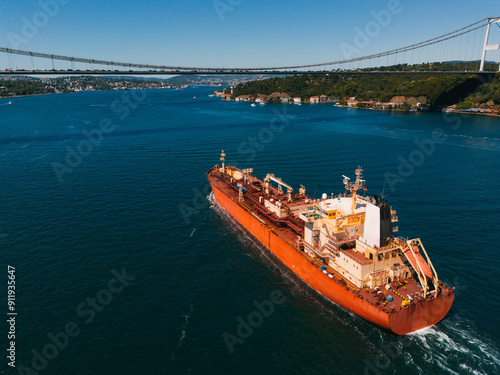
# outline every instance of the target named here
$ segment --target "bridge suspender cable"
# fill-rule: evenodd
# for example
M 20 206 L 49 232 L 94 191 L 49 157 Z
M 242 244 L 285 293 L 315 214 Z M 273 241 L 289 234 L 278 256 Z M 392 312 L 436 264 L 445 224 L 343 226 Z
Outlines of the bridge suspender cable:
M 480 24 L 490 19 L 484 18 L 472 24 L 449 33 L 418 43 L 385 52 L 355 58 L 322 63 L 301 65 L 257 68 L 218 68 L 196 67 L 187 67 L 163 65 L 157 65 L 133 63 L 127 63 L 74 57 L 13 49 L 4 47 L 0 47 L 0 52 L 11 54 L 24 55 L 33 57 L 57 60 L 69 61 L 73 64 L 76 62 L 99 65 L 114 66 L 118 66 L 128 68 L 151 69 L 156 70 L 169 70 L 192 71 L 203 72 L 230 71 L 247 71 L 251 72 L 281 70 L 300 69 L 335 65 L 373 59 L 393 55 L 399 53 L 417 49 L 445 41 L 473 31 L 485 26 L 489 23 Z

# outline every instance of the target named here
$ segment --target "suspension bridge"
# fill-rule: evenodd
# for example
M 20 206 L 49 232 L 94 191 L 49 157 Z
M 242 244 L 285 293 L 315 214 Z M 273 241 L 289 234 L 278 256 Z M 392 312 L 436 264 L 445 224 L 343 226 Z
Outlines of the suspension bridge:
M 500 70 L 498 62 L 490 63 L 486 61 L 487 51 L 500 50 L 500 44 L 490 44 L 492 27 L 497 26 L 500 30 L 500 17 L 487 17 L 469 25 L 431 39 L 383 52 L 333 61 L 312 64 L 272 66 L 268 67 L 207 67 L 163 65 L 123 62 L 76 57 L 0 47 L 0 55 L 7 55 L 9 67 L 0 70 L 0 75 L 155 75 L 208 74 L 214 75 L 286 74 L 409 74 L 451 74 L 491 73 Z M 53 69 L 36 69 L 38 60 L 50 60 Z M 472 70 L 465 62 L 474 62 Z M 18 57 L 25 64 L 30 68 L 22 67 Z M 56 63 L 66 65 L 56 68 Z

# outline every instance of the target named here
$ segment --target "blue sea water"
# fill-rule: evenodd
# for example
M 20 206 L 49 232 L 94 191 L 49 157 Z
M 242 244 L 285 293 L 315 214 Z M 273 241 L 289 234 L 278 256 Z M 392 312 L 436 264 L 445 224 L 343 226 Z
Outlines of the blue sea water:
M 393 113 L 337 108 L 330 105 L 271 105 L 252 107 L 247 103 L 224 102 L 208 95 L 214 90 L 206 87 L 181 90 L 97 92 L 17 98 L 0 101 L 0 251 L 3 269 L 1 347 L 5 355 L 10 344 L 7 334 L 7 265 L 16 267 L 16 369 L 8 366 L 9 361 L 3 354 L 0 369 L 4 374 L 71 374 L 75 375 L 164 374 L 495 374 L 500 372 L 500 299 L 498 294 L 500 185 L 500 119 L 429 113 Z M 213 201 L 204 173 L 218 162 L 223 148 L 228 163 L 253 169 L 258 178 L 272 172 L 295 187 L 304 184 L 310 196 L 343 192 L 342 173 L 352 177 L 358 164 L 363 167 L 369 194 L 384 194 L 398 214 L 400 235 L 421 238 L 442 280 L 456 288 L 456 299 L 447 317 L 437 325 L 402 338 L 379 329 L 327 301 L 294 276 Z M 257 306 L 267 306 L 264 315 Z

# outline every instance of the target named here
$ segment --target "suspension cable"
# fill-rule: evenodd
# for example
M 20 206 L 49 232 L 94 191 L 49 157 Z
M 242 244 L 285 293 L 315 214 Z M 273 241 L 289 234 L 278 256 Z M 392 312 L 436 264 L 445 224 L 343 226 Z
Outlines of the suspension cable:
M 431 39 L 421 42 L 380 53 L 349 59 L 335 61 L 322 63 L 288 66 L 273 67 L 253 68 L 218 68 L 188 67 L 161 65 L 157 65 L 130 63 L 82 58 L 36 52 L 0 47 L 0 52 L 11 54 L 24 55 L 34 57 L 56 60 L 70 61 L 73 64 L 77 62 L 95 65 L 117 66 L 129 68 L 149 69 L 160 70 L 179 70 L 211 72 L 232 70 L 237 71 L 261 71 L 284 70 L 308 68 L 336 65 L 378 58 L 421 48 L 448 40 L 473 31 L 483 27 L 488 23 L 470 28 L 491 18 L 487 17 L 467 26 Z

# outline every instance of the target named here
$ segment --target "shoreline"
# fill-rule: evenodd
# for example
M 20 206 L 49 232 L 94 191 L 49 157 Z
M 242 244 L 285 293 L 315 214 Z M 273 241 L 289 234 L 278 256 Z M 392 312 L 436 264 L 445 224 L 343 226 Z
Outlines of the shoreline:
M 168 89 L 158 88 L 126 88 L 128 89 L 116 90 L 85 90 L 79 91 L 51 93 L 46 93 L 30 94 L 26 95 L 6 96 L 0 96 L 0 100 L 3 99 L 9 99 L 20 98 L 37 96 L 52 95 L 53 95 L 76 94 L 90 92 L 110 92 L 137 90 L 166 90 Z
M 500 118 L 500 114 L 494 114 L 482 112 L 473 112 L 461 110 L 447 110 L 444 108 L 440 110 L 433 110 L 429 109 L 423 110 L 417 110 L 381 109 L 374 108 L 352 107 L 347 105 L 333 104 L 333 107 L 343 108 L 357 110 L 368 110 L 384 112 L 413 113 L 447 113 L 465 115 L 478 115 L 493 118 Z M 5 99 L 23 98 L 28 97 L 51 95 L 75 94 L 86 92 L 106 92 L 117 91 L 140 90 L 167 90 L 163 88 L 138 88 L 134 89 L 130 88 L 131 89 L 115 90 L 86 90 L 69 92 L 47 93 L 31 94 L 27 95 L 5 96 L 0 96 L 0 100 Z M 265 104 L 276 104 L 299 105 L 307 104 L 308 105 L 330 105 L 333 103 L 302 103 L 298 104 L 294 103 L 267 103 Z M 244 102 L 237 102 L 240 103 L 251 103 L 248 101 Z M 196 85 L 200 87 L 204 85 Z M 224 101 L 228 101 L 223 99 L 222 99 Z
M 495 115 L 490 113 L 481 112 L 477 111 L 478 112 L 473 112 L 461 110 L 447 110 L 444 108 L 437 110 L 428 109 L 424 110 L 417 111 L 407 110 L 391 109 L 391 110 L 372 108 L 355 107 L 351 107 L 343 105 L 333 105 L 342 108 L 347 108 L 357 110 L 369 110 L 385 112 L 395 112 L 418 113 L 453 113 L 467 115 L 479 115 L 496 118 L 500 118 L 500 114 Z M 323 103 L 326 104 L 328 103 Z
M 460 110 L 448 109 L 447 111 L 446 107 L 442 108 L 436 110 L 427 108 L 424 110 L 403 110 L 395 108 L 393 109 L 387 109 L 367 107 L 354 107 L 346 105 L 335 104 L 329 103 L 312 103 L 308 102 L 300 103 L 286 102 L 288 103 L 269 102 L 264 105 L 272 104 L 287 105 L 331 105 L 334 107 L 350 109 L 355 110 L 367 110 L 383 112 L 387 112 L 408 113 L 412 114 L 419 113 L 448 113 L 464 115 L 479 115 L 487 117 L 496 118 L 500 118 L 500 114 L 494 114 L 482 112 L 473 112 Z M 257 104 L 253 101 L 242 101 L 228 100 L 222 99 L 223 101 L 240 103 L 250 103 Z M 262 105 L 258 104 L 257 107 Z

